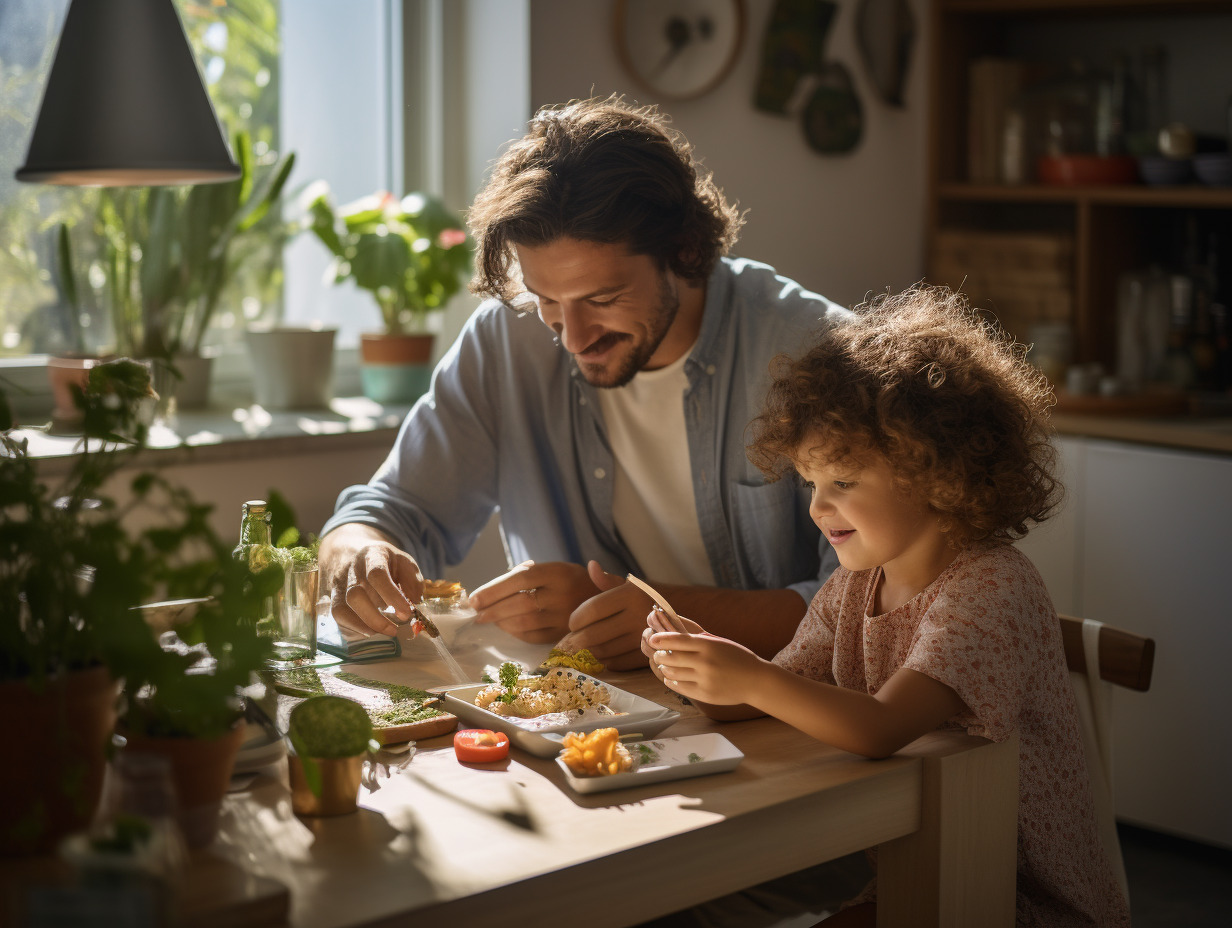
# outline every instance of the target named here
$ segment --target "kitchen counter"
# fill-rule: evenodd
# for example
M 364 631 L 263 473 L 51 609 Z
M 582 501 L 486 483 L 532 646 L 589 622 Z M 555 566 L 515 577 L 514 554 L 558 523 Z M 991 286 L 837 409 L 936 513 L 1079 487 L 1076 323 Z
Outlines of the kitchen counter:
M 1198 451 L 1232 454 L 1232 418 L 1196 416 L 1157 418 L 1098 415 L 1054 412 L 1051 418 L 1057 433 L 1063 435 L 1098 438 Z

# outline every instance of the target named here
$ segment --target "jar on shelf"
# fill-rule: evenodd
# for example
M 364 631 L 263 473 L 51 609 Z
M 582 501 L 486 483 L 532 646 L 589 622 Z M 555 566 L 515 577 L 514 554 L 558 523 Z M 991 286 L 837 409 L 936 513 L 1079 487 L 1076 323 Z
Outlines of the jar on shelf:
M 1065 384 L 1066 373 L 1073 359 L 1073 333 L 1069 324 L 1062 322 L 1040 322 L 1029 326 L 1028 335 L 1030 345 L 1026 359 L 1048 377 L 1053 384 Z

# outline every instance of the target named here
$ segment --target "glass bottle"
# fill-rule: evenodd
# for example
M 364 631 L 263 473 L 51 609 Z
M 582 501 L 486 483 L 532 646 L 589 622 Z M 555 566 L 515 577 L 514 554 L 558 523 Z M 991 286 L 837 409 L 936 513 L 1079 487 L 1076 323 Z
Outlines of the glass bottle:
M 1232 322 L 1229 318 L 1228 308 L 1223 303 L 1213 303 L 1210 309 L 1213 338 L 1216 358 L 1215 390 L 1232 390 Z
M 1191 353 L 1193 286 L 1193 280 L 1185 275 L 1175 274 L 1170 276 L 1171 312 L 1167 349 L 1164 360 L 1166 373 L 1165 380 L 1172 386 L 1184 391 L 1195 387 L 1197 374 Z
M 1171 293 L 1168 274 L 1158 265 L 1152 265 L 1145 274 L 1143 301 L 1144 359 L 1143 368 L 1147 381 L 1168 382 L 1167 369 L 1165 362 L 1171 324 Z
M 1126 272 L 1120 276 L 1118 284 L 1117 344 L 1116 361 L 1117 375 L 1125 389 L 1131 393 L 1139 391 L 1146 376 L 1147 337 L 1146 328 L 1146 297 L 1147 275 L 1139 272 Z
M 259 573 L 278 563 L 277 553 L 272 540 L 272 515 L 265 500 L 250 500 L 243 503 L 239 542 L 233 552 L 233 557 L 246 566 L 251 573 Z M 250 617 L 256 622 L 259 633 L 274 635 L 278 632 L 278 604 L 274 595 L 268 595 L 260 599 L 255 615 Z
M 120 746 L 109 763 L 98 811 L 89 832 L 70 836 L 60 847 L 60 856 L 73 868 L 87 897 L 96 893 L 109 909 L 112 917 L 108 923 L 157 927 L 177 924 L 177 895 L 183 887 L 188 854 L 179 820 L 180 808 L 176 798 L 171 765 L 166 757 L 139 753 Z
M 1147 47 L 1142 53 L 1143 70 L 1142 74 L 1143 106 L 1143 127 L 1147 138 L 1153 140 L 1157 137 L 1160 130 L 1168 124 L 1168 64 L 1166 47 L 1160 45 Z M 1139 153 L 1146 154 L 1153 153 L 1157 148 L 1157 142 L 1150 151 Z

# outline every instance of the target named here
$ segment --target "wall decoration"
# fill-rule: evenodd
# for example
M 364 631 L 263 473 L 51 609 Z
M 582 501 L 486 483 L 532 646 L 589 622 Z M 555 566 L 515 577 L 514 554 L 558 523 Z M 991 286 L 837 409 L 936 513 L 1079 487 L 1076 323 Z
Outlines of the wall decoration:
M 860 0 L 857 12 L 856 34 L 865 68 L 871 82 L 881 99 L 889 105 L 900 107 L 904 105 L 903 91 L 915 37 L 915 22 L 908 0 Z
M 828 0 L 777 0 L 770 17 L 762 44 L 762 53 L 754 98 L 755 107 L 766 112 L 800 119 L 806 142 L 816 151 L 823 154 L 844 154 L 854 150 L 862 137 L 863 109 L 848 71 L 842 63 L 825 59 L 825 39 L 838 10 L 837 4 Z
M 837 10 L 836 3 L 813 0 L 779 0 L 772 12 L 762 43 L 762 53 L 754 99 L 754 106 L 771 114 L 790 115 L 789 108 L 803 81 L 822 72 L 825 39 Z
M 617 0 L 615 7 L 615 31 L 617 52 L 624 68 L 640 85 L 666 100 L 687 100 L 702 96 L 717 87 L 733 68 L 742 49 L 745 31 L 745 10 L 743 0 Z
M 853 89 L 850 73 L 839 62 L 829 62 L 823 66 L 818 85 L 809 98 L 802 115 L 801 121 L 807 143 L 816 151 L 823 154 L 844 154 L 854 149 L 862 136 L 863 113 L 860 101 Z

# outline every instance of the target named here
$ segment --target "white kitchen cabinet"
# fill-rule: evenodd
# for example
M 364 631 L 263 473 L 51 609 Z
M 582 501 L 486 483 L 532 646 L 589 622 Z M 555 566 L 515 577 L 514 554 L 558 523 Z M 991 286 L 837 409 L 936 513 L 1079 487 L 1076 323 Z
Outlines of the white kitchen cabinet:
M 1060 611 L 1104 621 L 1157 640 L 1157 653 L 1151 690 L 1145 694 L 1117 690 L 1115 706 L 1115 800 L 1119 819 L 1232 848 L 1232 700 L 1226 685 L 1232 674 L 1232 457 L 1091 439 L 1064 438 L 1059 441 L 1069 494 L 1065 511 L 1020 543 L 1042 572 Z

